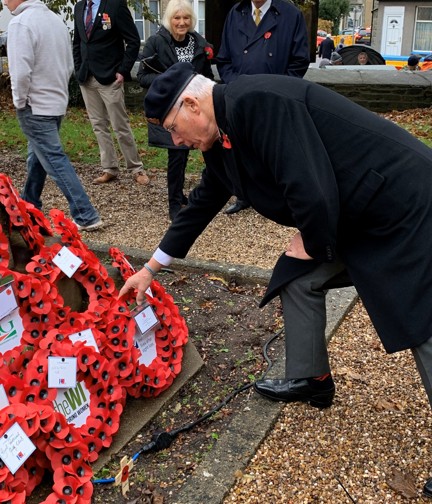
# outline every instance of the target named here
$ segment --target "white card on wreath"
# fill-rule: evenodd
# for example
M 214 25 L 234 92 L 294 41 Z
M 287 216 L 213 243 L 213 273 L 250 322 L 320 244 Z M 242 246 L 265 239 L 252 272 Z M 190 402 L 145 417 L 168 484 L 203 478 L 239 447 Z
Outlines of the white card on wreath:
M 69 250 L 67 247 L 63 246 L 53 259 L 54 264 L 56 264 L 70 279 L 75 272 L 79 267 L 83 261 Z
M 142 334 L 144 334 L 149 331 L 155 328 L 159 323 L 159 321 L 152 307 L 152 306 L 144 304 L 136 307 L 131 313 L 135 320 L 138 327 Z
M 3 384 L 0 384 L 0 410 L 10 405 L 5 389 Z
M 21 337 L 24 329 L 21 317 L 19 313 L 19 308 L 17 307 L 10 313 L 6 316 L 0 320 L 0 353 L 4 353 L 17 347 L 21 345 Z
M 48 356 L 48 388 L 76 388 L 77 363 L 77 357 L 66 357 Z
M 6 277 L 0 279 L 0 320 L 9 314 L 14 310 L 18 307 L 17 303 L 13 289 L 12 285 L 13 281 L 13 277 L 9 275 Z
M 0 457 L 12 474 L 15 474 L 16 472 L 24 463 L 36 449 L 36 447 L 25 433 L 18 423 L 14 423 L 5 433 L 0 439 Z
M 157 351 L 155 333 L 154 331 L 149 331 L 145 334 L 141 334 L 140 330 L 136 330 L 135 335 L 135 344 L 136 348 L 140 351 L 140 355 L 138 359 L 139 363 L 144 365 L 149 366 L 157 356 Z
M 76 333 L 70 334 L 69 337 L 72 342 L 81 341 L 85 342 L 85 346 L 93 347 L 96 351 L 100 352 L 98 347 L 92 331 L 90 328 L 82 331 L 80 331 Z

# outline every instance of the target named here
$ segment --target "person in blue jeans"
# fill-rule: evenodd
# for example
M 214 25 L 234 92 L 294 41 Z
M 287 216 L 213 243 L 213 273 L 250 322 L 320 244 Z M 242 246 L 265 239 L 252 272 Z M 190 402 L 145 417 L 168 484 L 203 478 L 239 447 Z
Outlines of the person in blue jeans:
M 20 126 L 28 141 L 27 178 L 21 196 L 37 208 L 42 209 L 41 195 L 47 175 L 53 179 L 68 201 L 71 215 L 79 230 L 93 231 L 103 226 L 102 220 L 90 200 L 61 144 L 59 130 L 68 105 L 68 83 L 73 70 L 73 64 L 70 38 L 66 27 L 61 18 L 48 9 L 40 0 L 5 0 L 4 2 L 14 17 L 10 22 L 8 28 L 8 60 L 11 79 L 13 100 Z

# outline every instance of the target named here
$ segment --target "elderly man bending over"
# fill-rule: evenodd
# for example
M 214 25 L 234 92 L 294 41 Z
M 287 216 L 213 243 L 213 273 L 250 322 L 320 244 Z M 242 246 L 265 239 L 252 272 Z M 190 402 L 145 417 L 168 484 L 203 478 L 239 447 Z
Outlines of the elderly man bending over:
M 159 123 L 171 133 L 174 143 L 203 150 L 206 162 L 200 184 L 191 194 L 188 206 L 169 228 L 149 262 L 125 283 L 120 294 L 136 289 L 137 302 L 142 303 L 153 276 L 174 257 L 183 258 L 199 235 L 223 207 L 233 193 L 243 195 L 260 214 L 283 226 L 295 227 L 299 230 L 288 244 L 280 244 L 286 251 L 277 262 L 264 303 L 279 293 L 282 303 L 285 323 L 286 369 L 284 378 L 256 381 L 255 390 L 268 398 L 287 402 L 302 401 L 318 407 L 331 406 L 335 392 L 325 341 L 326 310 L 325 301 L 327 289 L 346 271 L 360 295 L 387 353 L 411 348 L 428 396 L 432 405 L 432 183 L 432 150 L 401 128 L 324 87 L 300 79 L 274 75 L 241 76 L 229 85 L 217 84 L 194 72 L 190 63 L 178 63 L 153 81 L 145 100 L 147 120 Z M 334 132 L 337 128 L 339 141 L 334 143 Z

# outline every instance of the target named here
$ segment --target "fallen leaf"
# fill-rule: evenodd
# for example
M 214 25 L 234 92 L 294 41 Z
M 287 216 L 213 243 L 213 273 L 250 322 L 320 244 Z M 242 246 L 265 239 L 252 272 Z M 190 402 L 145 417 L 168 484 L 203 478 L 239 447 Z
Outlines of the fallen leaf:
M 404 406 L 400 403 L 396 401 L 390 400 L 380 399 L 374 406 L 377 411 L 402 411 L 404 410 Z
M 220 277 L 212 276 L 208 276 L 209 280 L 216 281 L 217 281 L 221 283 L 225 286 L 228 287 L 229 284 L 228 283 L 226 280 Z
M 388 486 L 405 497 L 409 499 L 418 498 L 418 493 L 415 484 L 415 479 L 412 473 L 403 473 L 397 469 L 392 469 L 392 475 L 387 480 Z

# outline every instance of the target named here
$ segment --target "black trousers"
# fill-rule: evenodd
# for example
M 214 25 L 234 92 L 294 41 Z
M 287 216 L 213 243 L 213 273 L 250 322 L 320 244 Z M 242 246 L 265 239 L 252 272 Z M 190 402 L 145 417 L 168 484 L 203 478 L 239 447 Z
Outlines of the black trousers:
M 183 192 L 185 177 L 185 171 L 189 153 L 189 149 L 168 149 L 168 164 L 167 175 L 168 197 L 170 218 L 171 217 L 176 215 L 186 201 L 186 198 Z

